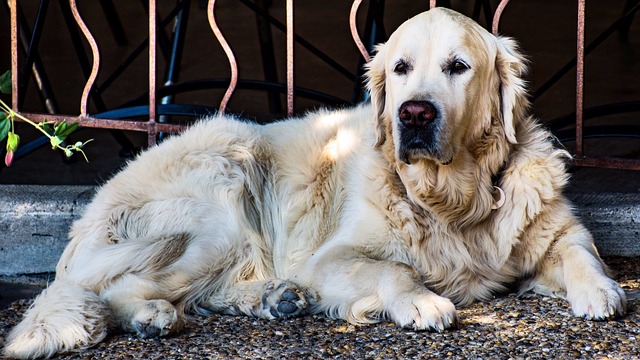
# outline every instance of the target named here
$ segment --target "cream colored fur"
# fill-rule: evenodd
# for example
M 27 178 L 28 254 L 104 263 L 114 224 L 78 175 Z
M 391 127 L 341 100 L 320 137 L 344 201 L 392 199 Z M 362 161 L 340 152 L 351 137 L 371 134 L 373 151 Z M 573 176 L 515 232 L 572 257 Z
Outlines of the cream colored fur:
M 407 21 L 390 38 L 367 67 L 372 104 L 349 109 L 319 112 L 262 126 L 223 116 L 212 117 L 141 155 L 99 190 L 83 218 L 73 225 L 70 242 L 58 265 L 56 281 L 42 294 L 8 338 L 5 353 L 10 357 L 33 358 L 90 346 L 103 339 L 108 329 L 116 326 L 144 337 L 162 336 L 179 330 L 186 312 L 240 314 L 266 318 L 295 316 L 309 312 L 320 312 L 358 324 L 387 320 L 408 328 L 444 330 L 457 324 L 455 306 L 488 299 L 519 282 L 521 290 L 568 298 L 575 316 L 602 320 L 625 312 L 625 296 L 619 285 L 608 277 L 587 230 L 579 223 L 561 192 L 567 181 L 565 151 L 555 148 L 548 132 L 528 115 L 523 76 L 526 64 L 511 39 L 491 35 L 463 15 L 437 8 Z M 436 136 L 429 150 L 410 150 L 401 162 L 403 130 L 398 118 L 399 107 L 408 100 L 429 100 L 439 112 L 430 129 Z M 469 68 L 456 73 L 449 70 L 454 59 L 463 61 Z M 505 204 L 494 210 L 497 195 L 494 185 L 503 189 Z M 404 74 L 393 69 L 400 59 L 408 65 Z

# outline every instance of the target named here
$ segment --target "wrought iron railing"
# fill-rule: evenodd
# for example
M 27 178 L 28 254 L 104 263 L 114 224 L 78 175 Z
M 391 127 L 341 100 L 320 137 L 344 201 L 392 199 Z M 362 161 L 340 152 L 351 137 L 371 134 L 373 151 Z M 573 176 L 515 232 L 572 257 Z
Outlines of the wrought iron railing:
M 8 0 L 11 12 L 11 38 L 12 106 L 13 110 L 37 122 L 46 120 L 56 122 L 65 121 L 75 121 L 84 127 L 138 131 L 147 133 L 148 144 L 152 145 L 156 143 L 158 133 L 176 133 L 183 129 L 184 125 L 167 123 L 159 120 L 160 115 L 179 111 L 178 105 L 172 107 L 161 103 L 162 110 L 159 115 L 158 104 L 159 92 L 179 88 L 181 84 L 171 85 L 159 90 L 157 84 L 156 46 L 158 21 L 155 0 L 148 0 L 149 17 L 148 22 L 149 26 L 148 59 L 149 66 L 148 81 L 148 103 L 146 107 L 139 107 L 129 112 L 120 113 L 116 110 L 103 113 L 99 116 L 93 116 L 87 112 L 89 98 L 100 68 L 100 52 L 97 44 L 78 11 L 76 0 L 68 0 L 74 18 L 82 33 L 90 45 L 92 57 L 92 67 L 79 102 L 79 114 L 73 115 L 26 113 L 21 111 L 19 55 L 19 25 L 17 8 L 19 4 L 17 0 Z M 584 85 L 584 66 L 585 48 L 584 44 L 586 0 L 577 0 L 577 34 L 576 67 L 575 160 L 576 165 L 640 170 L 640 160 L 634 159 L 610 158 L 586 155 L 584 142 L 585 136 L 583 95 Z M 216 0 L 209 0 L 207 7 L 208 19 L 212 30 L 228 58 L 231 73 L 228 87 L 218 108 L 221 113 L 226 110 L 230 98 L 239 83 L 260 88 L 260 84 L 239 80 L 237 65 L 233 51 L 225 39 L 221 30 L 217 25 L 215 16 Z M 287 115 L 293 115 L 296 90 L 294 83 L 294 44 L 296 37 L 294 30 L 294 0 L 286 0 L 286 91 Z M 362 0 L 354 0 L 351 9 L 349 19 L 351 32 L 354 40 L 363 58 L 368 61 L 370 56 L 371 44 L 365 45 L 360 38 L 356 24 L 356 17 Z M 497 33 L 500 23 L 500 17 L 510 0 L 501 0 L 494 13 L 491 27 L 492 33 Z M 145 114 L 149 116 L 144 120 L 122 119 L 127 114 Z M 428 0 L 431 8 L 436 6 L 436 0 Z M 633 15 L 639 6 L 635 6 L 628 14 Z M 28 56 L 26 64 L 33 64 Z M 635 112 L 637 104 L 632 106 Z M 271 23 L 278 23 L 270 18 Z

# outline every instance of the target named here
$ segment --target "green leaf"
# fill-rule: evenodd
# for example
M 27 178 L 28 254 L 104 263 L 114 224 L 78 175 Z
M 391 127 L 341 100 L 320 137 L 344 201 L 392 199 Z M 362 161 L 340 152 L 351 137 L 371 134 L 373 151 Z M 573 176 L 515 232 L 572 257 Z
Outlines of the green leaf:
M 67 126 L 66 121 L 64 121 L 55 125 L 54 126 L 54 135 L 57 136 L 61 134 L 62 132 L 66 130 Z
M 78 128 L 78 124 L 77 122 L 71 123 L 62 122 L 54 127 L 54 135 L 62 139 L 63 141 L 72 133 Z
M 4 113 L 0 113 L 0 141 L 4 140 L 9 132 L 11 128 L 11 123 L 10 119 L 8 119 Z
M 68 127 L 63 135 L 68 136 L 72 133 L 79 127 L 79 123 L 75 122 L 68 124 Z
M 11 71 L 9 70 L 4 73 L 4 74 L 0 76 L 0 92 L 4 93 L 5 94 L 10 94 L 12 90 L 12 80 Z
M 17 150 L 19 145 L 20 139 L 19 135 L 18 135 L 13 132 L 8 132 L 8 139 L 6 149 L 7 147 L 7 152 L 11 151 L 15 151 Z
M 50 135 L 54 134 L 54 129 L 51 125 L 51 123 L 45 122 L 41 123 L 38 125 L 41 126 L 45 132 L 46 132 Z

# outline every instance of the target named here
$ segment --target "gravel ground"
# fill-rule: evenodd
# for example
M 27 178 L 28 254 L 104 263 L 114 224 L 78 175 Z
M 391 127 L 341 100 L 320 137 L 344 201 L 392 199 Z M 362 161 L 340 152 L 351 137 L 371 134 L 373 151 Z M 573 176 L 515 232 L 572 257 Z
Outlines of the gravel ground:
M 459 309 L 460 329 L 436 333 L 407 331 L 388 323 L 366 326 L 356 326 L 318 316 L 278 321 L 270 321 L 228 316 L 194 317 L 180 334 L 169 338 L 142 340 L 128 334 L 111 336 L 95 347 L 79 353 L 57 357 L 61 359 L 191 359 L 214 358 L 288 359 L 309 358 L 364 359 L 415 358 L 489 359 L 586 358 L 640 359 L 640 262 L 640 258 L 607 258 L 607 262 L 616 273 L 615 278 L 632 293 L 627 315 L 620 319 L 604 322 L 586 321 L 573 317 L 565 301 L 536 295 L 520 297 L 510 295 Z M 0 313 L 0 347 L 10 328 L 18 322 L 31 301 L 21 299 Z

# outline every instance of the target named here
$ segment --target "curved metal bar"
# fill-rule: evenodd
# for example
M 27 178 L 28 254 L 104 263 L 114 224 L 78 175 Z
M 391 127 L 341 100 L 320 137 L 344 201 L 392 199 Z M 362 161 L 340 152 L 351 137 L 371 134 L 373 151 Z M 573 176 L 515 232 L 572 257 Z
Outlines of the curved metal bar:
M 492 24 L 492 32 L 494 35 L 498 35 L 498 32 L 500 20 L 502 14 L 509 2 L 509 0 L 501 0 L 495 11 Z
M 286 0 L 286 21 L 287 29 L 286 33 L 287 55 L 287 94 L 288 116 L 292 116 L 294 112 L 294 17 L 293 0 Z
M 369 62 L 371 58 L 358 33 L 357 26 L 356 22 L 357 12 L 362 1 L 363 0 L 355 0 L 352 5 L 349 19 L 351 34 L 354 41 L 356 45 L 363 57 L 366 62 Z
M 208 7 L 208 19 L 212 30 L 216 38 L 219 42 L 226 54 L 229 61 L 231 72 L 230 79 L 230 83 L 220 104 L 219 111 L 220 113 L 224 113 L 231 96 L 235 89 L 238 79 L 238 68 L 236 60 L 232 50 L 222 34 L 215 20 L 214 9 L 216 0 L 209 0 Z
M 492 32 L 494 35 L 498 35 L 499 26 L 502 14 L 509 2 L 509 0 L 501 0 L 497 7 L 495 12 L 494 15 L 492 25 Z
M 93 64 L 92 69 L 83 91 L 81 99 L 80 110 L 81 117 L 87 115 L 88 98 L 92 87 L 97 77 L 100 65 L 100 59 L 99 50 L 96 42 L 90 31 L 82 19 L 77 8 L 76 0 L 69 0 L 73 16 L 75 20 L 89 44 L 90 45 L 93 57 Z
M 429 8 L 432 9 L 436 7 L 437 6 L 436 3 L 438 1 L 434 0 L 430 0 L 429 3 Z

